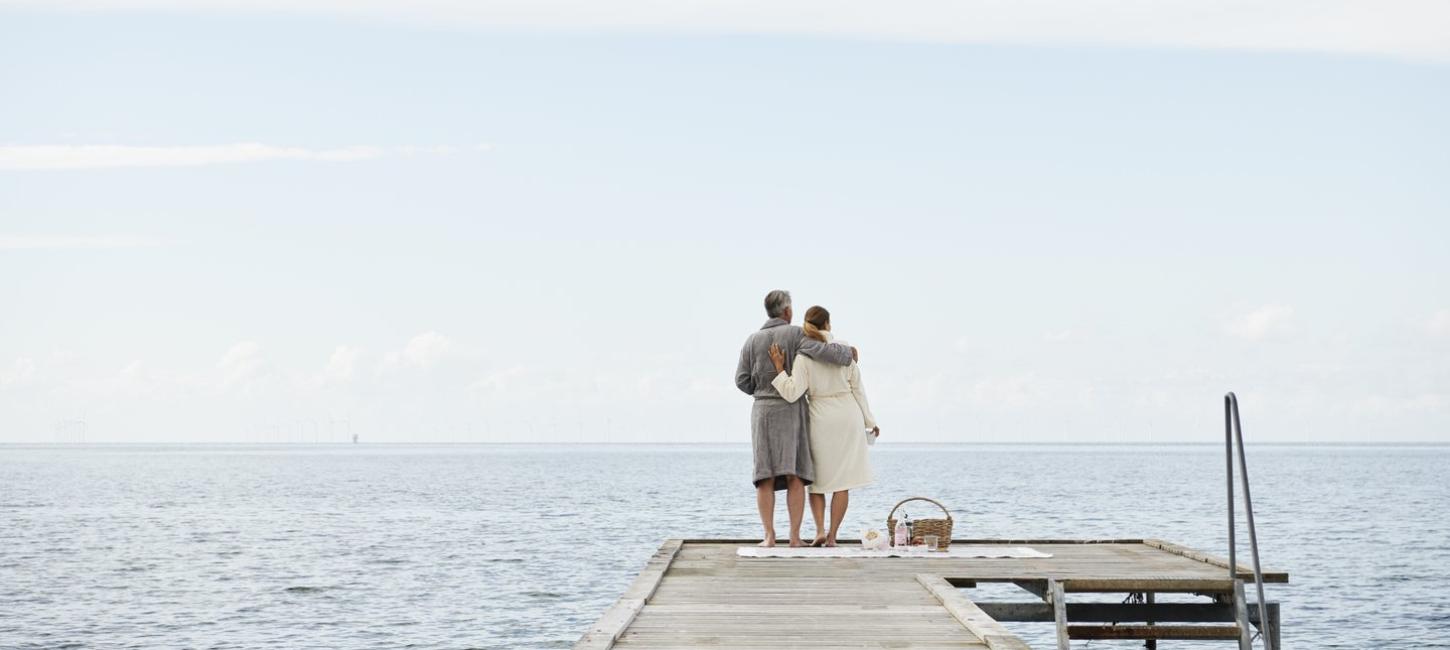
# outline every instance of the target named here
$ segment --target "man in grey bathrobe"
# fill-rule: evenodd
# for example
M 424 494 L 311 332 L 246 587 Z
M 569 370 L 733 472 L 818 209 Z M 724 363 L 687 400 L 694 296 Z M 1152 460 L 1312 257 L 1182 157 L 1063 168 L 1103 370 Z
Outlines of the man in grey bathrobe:
M 735 379 L 738 389 L 754 398 L 751 421 L 754 459 L 754 483 L 757 489 L 757 503 L 765 535 L 761 546 L 775 546 L 774 518 L 775 491 L 786 490 L 790 525 L 790 546 L 801 546 L 800 532 L 805 500 L 805 486 L 813 482 L 815 473 L 809 445 L 808 408 L 806 400 L 786 402 L 771 384 L 777 373 L 768 352 L 772 344 L 779 344 L 785 355 L 788 373 L 798 352 L 817 360 L 838 365 L 850 365 L 855 350 L 839 344 L 828 344 L 805 337 L 802 328 L 790 324 L 793 316 L 789 291 L 775 290 L 766 295 L 765 307 L 769 320 L 747 339 L 741 351 Z

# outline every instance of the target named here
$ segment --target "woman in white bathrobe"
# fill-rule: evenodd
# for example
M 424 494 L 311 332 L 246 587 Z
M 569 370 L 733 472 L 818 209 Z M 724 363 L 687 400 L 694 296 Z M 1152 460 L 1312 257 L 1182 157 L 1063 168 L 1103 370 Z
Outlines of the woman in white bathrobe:
M 869 485 L 873 480 L 867 453 L 866 429 L 875 437 L 880 434 L 864 392 L 857 364 L 837 366 L 819 362 L 805 355 L 797 355 L 790 373 L 785 372 L 784 355 L 778 346 L 771 346 L 770 356 L 778 374 L 771 383 L 784 399 L 794 402 L 804 395 L 809 395 L 809 441 L 816 472 L 815 482 L 810 485 L 811 504 L 818 532 L 814 545 L 835 546 L 838 531 L 849 504 L 849 490 Z M 824 307 L 812 306 L 805 314 L 803 328 L 807 337 L 828 342 L 832 340 L 829 312 Z M 826 494 L 831 494 L 831 523 L 829 532 L 821 536 Z

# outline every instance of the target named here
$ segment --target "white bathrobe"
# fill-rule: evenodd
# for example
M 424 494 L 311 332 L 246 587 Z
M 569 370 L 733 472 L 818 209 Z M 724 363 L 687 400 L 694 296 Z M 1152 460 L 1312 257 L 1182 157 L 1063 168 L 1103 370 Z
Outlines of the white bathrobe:
M 813 493 L 828 493 L 868 486 L 873 480 L 868 457 L 865 430 L 877 427 L 862 386 L 858 364 L 838 366 L 820 362 L 803 355 L 797 355 L 789 373 L 781 371 L 771 383 L 784 399 L 794 402 L 804 395 L 809 395 L 809 437 L 816 477 L 809 490 Z M 830 332 L 823 332 L 829 340 Z

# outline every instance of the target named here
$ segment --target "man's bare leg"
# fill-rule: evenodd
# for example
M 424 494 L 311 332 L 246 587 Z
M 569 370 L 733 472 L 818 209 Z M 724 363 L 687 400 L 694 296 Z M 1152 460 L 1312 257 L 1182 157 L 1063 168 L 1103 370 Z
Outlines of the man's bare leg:
M 764 530 L 764 537 L 759 546 L 772 548 L 775 544 L 775 534 L 773 522 L 775 499 L 773 478 L 767 478 L 757 483 L 757 503 L 759 514 Z
M 795 475 L 789 475 L 787 479 L 787 503 L 790 520 L 790 547 L 801 547 L 800 530 L 804 512 L 805 490 L 805 483 L 801 478 Z
M 809 502 L 815 526 L 815 537 L 811 545 L 814 547 L 822 546 L 827 539 L 827 535 L 824 520 L 825 503 L 826 499 L 824 494 L 811 492 L 809 495 Z
M 835 547 L 837 544 L 837 535 L 839 531 L 839 527 L 843 520 L 849 505 L 849 491 L 842 490 L 833 493 L 831 499 L 831 525 L 825 545 L 828 547 Z

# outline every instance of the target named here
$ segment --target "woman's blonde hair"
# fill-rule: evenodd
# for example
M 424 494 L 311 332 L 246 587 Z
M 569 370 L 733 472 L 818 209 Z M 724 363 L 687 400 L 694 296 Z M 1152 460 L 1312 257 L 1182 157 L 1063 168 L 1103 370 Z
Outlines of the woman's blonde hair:
M 806 337 L 825 342 L 826 338 L 822 330 L 829 330 L 830 316 L 828 310 L 820 306 L 812 306 L 805 313 L 802 327 Z

